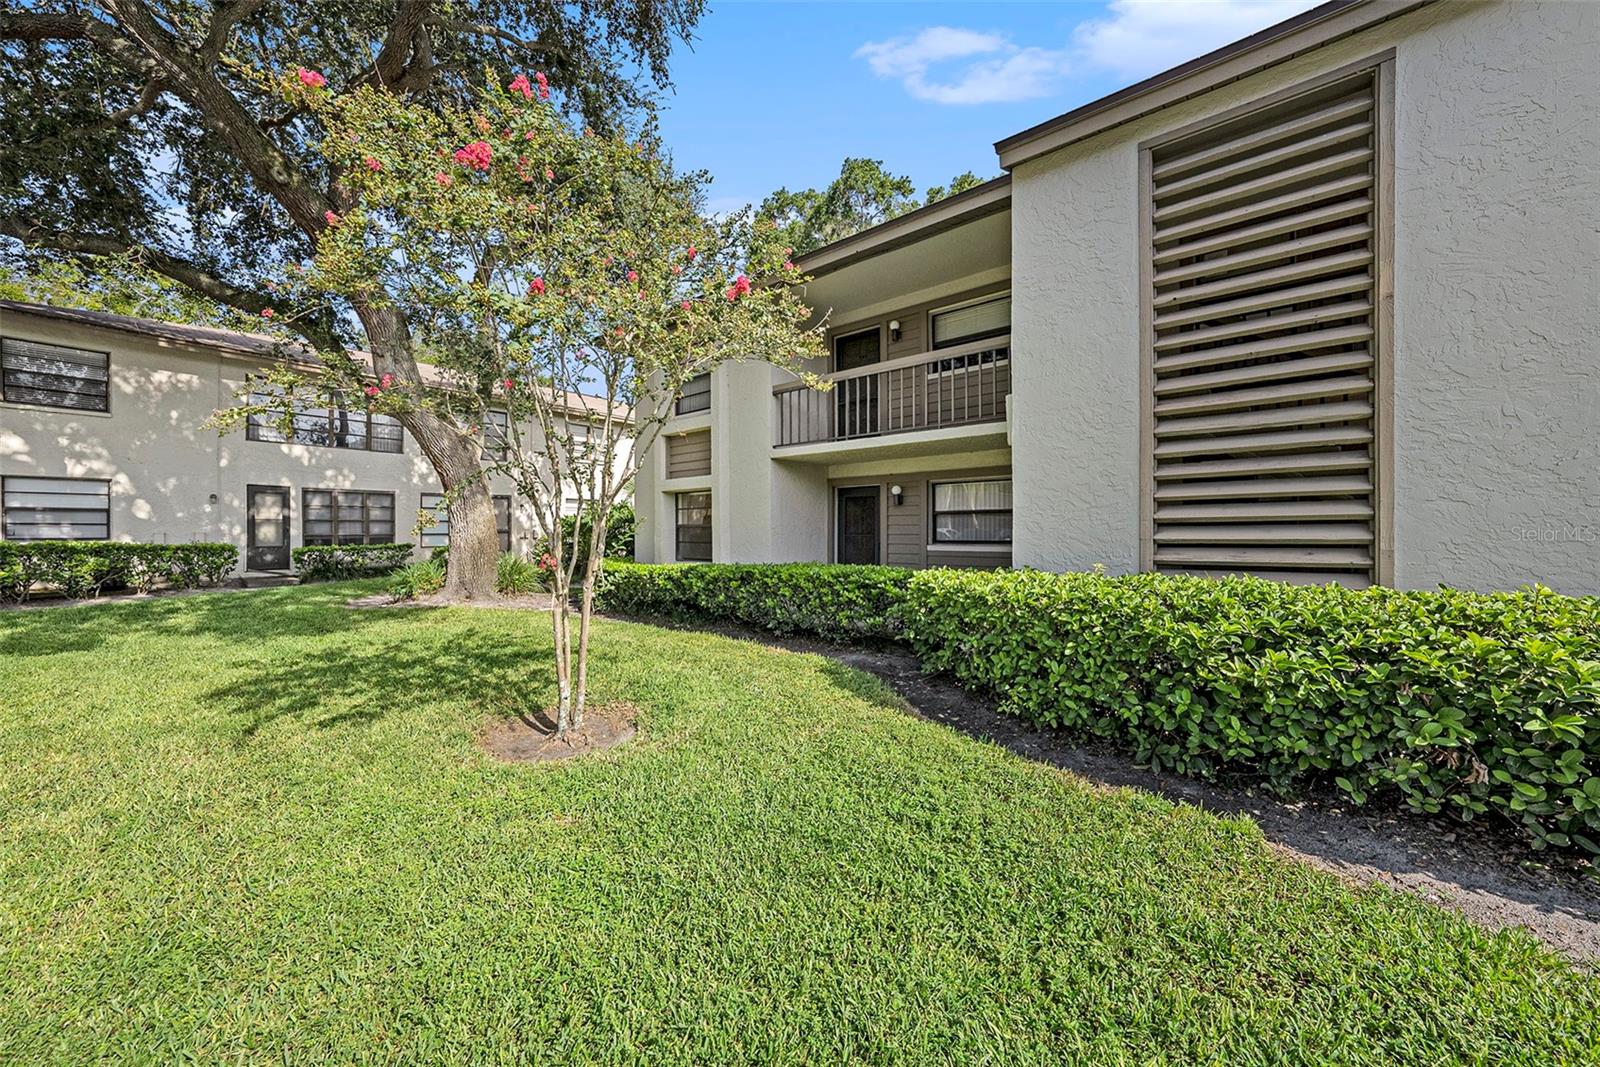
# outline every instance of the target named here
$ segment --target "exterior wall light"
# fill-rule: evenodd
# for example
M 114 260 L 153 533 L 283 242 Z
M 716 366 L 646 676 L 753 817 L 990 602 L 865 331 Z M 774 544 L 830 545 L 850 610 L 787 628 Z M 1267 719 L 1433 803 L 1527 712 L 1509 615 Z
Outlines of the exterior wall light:
M 900 484 L 894 484 L 889 487 L 890 494 L 893 499 L 893 503 L 897 506 L 901 504 L 903 490 Z
M 897 318 L 888 323 L 891 341 L 898 342 L 901 338 L 901 322 Z

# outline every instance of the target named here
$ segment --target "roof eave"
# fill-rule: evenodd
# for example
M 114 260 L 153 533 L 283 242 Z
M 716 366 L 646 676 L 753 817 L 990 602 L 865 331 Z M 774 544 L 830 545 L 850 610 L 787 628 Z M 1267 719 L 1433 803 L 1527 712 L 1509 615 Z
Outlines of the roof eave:
M 1253 34 L 994 143 L 1002 167 L 1009 171 L 1018 165 L 1139 118 L 1173 104 L 1247 76 L 1432 2 L 1434 0 L 1332 0 Z
M 928 238 L 944 231 L 1007 209 L 1010 203 L 1010 174 L 1005 174 L 973 188 L 895 218 L 797 257 L 795 263 L 801 272 L 814 276 L 830 272 L 860 261 Z

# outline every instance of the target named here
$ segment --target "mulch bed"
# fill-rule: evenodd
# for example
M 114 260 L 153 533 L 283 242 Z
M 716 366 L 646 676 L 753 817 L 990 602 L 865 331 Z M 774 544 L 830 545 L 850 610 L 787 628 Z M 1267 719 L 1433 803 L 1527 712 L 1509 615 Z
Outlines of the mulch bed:
M 586 709 L 582 731 L 570 731 L 565 738 L 556 738 L 553 712 L 539 712 L 496 721 L 487 727 L 480 738 L 480 745 L 491 755 L 505 762 L 545 762 L 561 760 L 607 750 L 626 743 L 636 736 L 638 709 L 625 702 L 590 706 Z

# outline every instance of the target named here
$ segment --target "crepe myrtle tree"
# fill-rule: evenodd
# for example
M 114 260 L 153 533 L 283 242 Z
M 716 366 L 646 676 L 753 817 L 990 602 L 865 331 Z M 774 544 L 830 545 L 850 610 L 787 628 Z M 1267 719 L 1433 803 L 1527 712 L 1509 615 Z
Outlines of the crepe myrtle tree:
M 329 166 L 347 175 L 348 204 L 329 218 L 310 268 L 285 280 L 301 303 L 315 303 L 318 294 L 380 293 L 403 312 L 425 361 L 438 368 L 442 379 L 426 388 L 396 377 L 367 382 L 361 389 L 372 409 L 396 414 L 426 410 L 478 437 L 481 479 L 506 475 L 530 506 L 545 544 L 553 589 L 559 735 L 583 729 L 592 607 L 611 507 L 627 490 L 687 381 L 727 360 L 758 360 L 789 368 L 812 383 L 803 361 L 822 356 L 821 330 L 795 285 L 803 281 L 771 226 L 757 226 L 750 212 L 712 219 L 701 211 L 704 176 L 677 173 L 650 129 L 637 136 L 595 133 L 550 105 L 548 80 L 538 73 L 487 85 L 468 107 L 428 110 L 373 90 L 326 96 L 290 74 L 279 88 L 319 114 Z M 573 524 L 569 541 L 563 539 L 561 514 L 564 495 L 574 495 L 590 522 Z
M 651 89 L 666 87 L 669 55 L 704 15 L 704 0 L 342 0 L 336 4 L 283 0 L 24 0 L 0 5 L 0 259 L 36 267 L 61 258 L 110 271 L 125 256 L 197 296 L 256 319 L 273 311 L 283 333 L 311 346 L 328 362 L 350 370 L 349 351 L 363 349 L 374 372 L 416 387 L 421 381 L 408 321 L 382 293 L 352 292 L 339 305 L 299 306 L 263 283 L 308 256 L 323 230 L 351 208 L 351 185 L 318 148 L 326 133 L 307 97 L 347 93 L 359 87 L 424 107 L 447 108 L 473 98 L 487 67 L 509 80 L 513 67 L 538 66 L 560 82 L 559 103 L 600 129 L 618 128 L 649 108 Z M 476 479 L 477 449 L 456 427 L 423 408 L 403 415 L 407 431 L 456 498 L 451 511 L 455 557 L 449 585 L 459 595 L 493 592 L 497 549 L 491 500 Z M 305 93 L 287 98 L 270 84 L 272 72 L 303 70 Z

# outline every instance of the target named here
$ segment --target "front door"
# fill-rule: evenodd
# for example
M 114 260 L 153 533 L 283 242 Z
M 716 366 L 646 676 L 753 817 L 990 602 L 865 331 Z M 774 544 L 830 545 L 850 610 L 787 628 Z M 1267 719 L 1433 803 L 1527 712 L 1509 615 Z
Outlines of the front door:
M 845 379 L 836 383 L 836 438 L 848 438 L 877 434 L 879 427 L 879 375 L 870 374 Z M 834 342 L 834 372 L 854 371 L 881 362 L 881 337 L 878 328 L 836 338 Z
M 838 492 L 837 521 L 838 527 L 837 562 L 855 564 L 877 564 L 879 560 L 879 486 L 841 488 Z
M 290 510 L 290 491 L 287 487 L 269 486 L 247 486 L 247 537 L 246 568 L 250 570 L 288 570 L 290 565 L 289 528 Z

